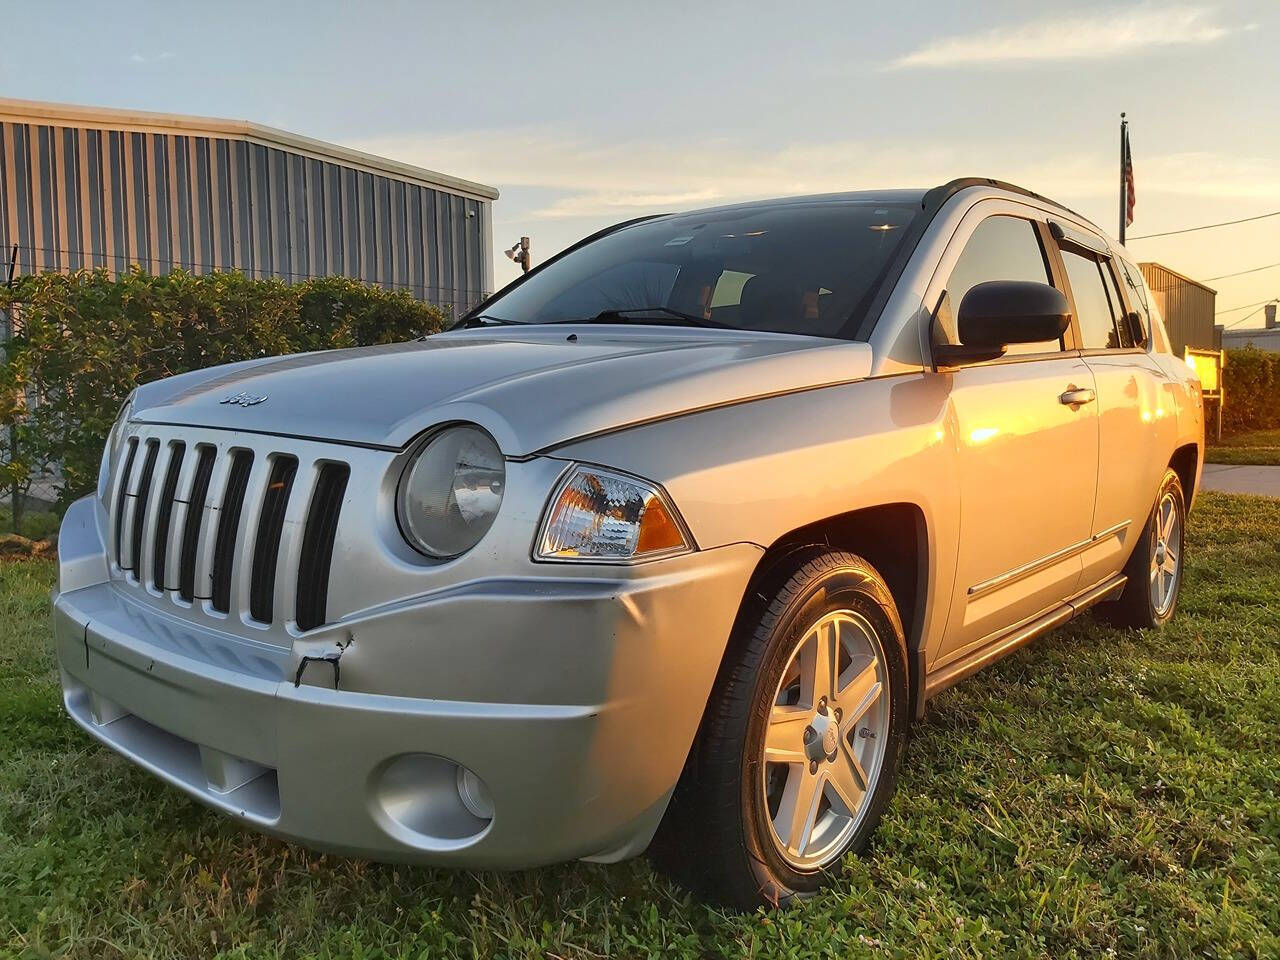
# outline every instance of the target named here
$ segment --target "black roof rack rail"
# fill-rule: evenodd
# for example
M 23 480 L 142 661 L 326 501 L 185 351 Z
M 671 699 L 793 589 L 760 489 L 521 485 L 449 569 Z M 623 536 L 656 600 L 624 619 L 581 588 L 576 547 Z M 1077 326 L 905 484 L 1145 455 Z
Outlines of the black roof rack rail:
M 989 187 L 1038 200 L 1056 207 L 1100 230 L 1093 222 L 1076 211 L 1055 200 L 1014 184 L 992 178 L 978 177 L 956 178 L 946 183 L 933 188 L 926 193 L 922 201 L 922 209 L 929 209 L 931 204 L 935 210 L 952 197 L 963 190 L 973 187 Z

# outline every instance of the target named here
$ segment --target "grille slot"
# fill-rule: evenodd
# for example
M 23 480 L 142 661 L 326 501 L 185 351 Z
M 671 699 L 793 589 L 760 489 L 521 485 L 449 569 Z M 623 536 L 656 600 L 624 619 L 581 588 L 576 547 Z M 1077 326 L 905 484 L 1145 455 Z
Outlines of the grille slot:
M 211 574 L 212 583 L 211 600 L 214 609 L 225 613 L 229 611 L 232 568 L 238 530 L 250 473 L 254 457 L 252 451 L 236 450 L 232 457 L 232 462 L 222 505 L 215 544 Z
M 146 512 L 154 471 L 159 449 L 159 441 L 151 440 L 146 443 L 146 451 L 136 496 L 133 516 L 130 563 L 129 569 L 133 571 L 135 578 L 140 580 L 142 575 L 142 546 Z
M 339 516 L 350 472 L 348 464 L 324 463 L 320 468 L 307 516 L 299 566 L 296 602 L 296 622 L 300 630 L 310 630 L 326 622 L 327 593 L 332 556 Z
M 298 467 L 297 458 L 290 456 L 276 456 L 273 461 L 258 525 L 254 550 L 250 589 L 250 615 L 259 622 L 271 623 L 274 615 L 274 595 L 277 563 L 285 515 Z
M 166 578 L 166 567 L 167 551 L 173 508 L 176 497 L 178 480 L 185 454 L 185 444 L 179 441 L 172 444 L 170 448 L 170 456 L 159 503 L 153 549 L 153 583 L 156 588 L 162 591 L 167 589 Z
M 214 448 L 201 445 L 189 498 L 181 548 L 179 578 L 179 595 L 190 603 L 194 598 L 195 571 L 198 552 L 199 536 L 202 524 L 204 508 L 216 455 Z
M 114 553 L 117 565 L 122 565 L 122 556 L 121 549 L 126 499 L 128 495 L 128 488 L 131 477 L 138 442 L 136 438 L 132 438 L 127 442 L 128 450 L 117 489 L 117 497 L 115 507 Z

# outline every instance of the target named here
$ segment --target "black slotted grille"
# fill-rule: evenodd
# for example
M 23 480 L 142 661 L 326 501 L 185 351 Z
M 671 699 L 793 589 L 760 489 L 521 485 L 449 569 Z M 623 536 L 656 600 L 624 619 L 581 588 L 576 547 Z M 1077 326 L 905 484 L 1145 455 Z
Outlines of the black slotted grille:
M 222 434 L 203 429 L 186 433 L 149 426 L 122 439 L 105 507 L 114 524 L 107 543 L 115 575 L 175 604 L 193 606 L 192 614 L 234 615 L 271 630 L 262 634 L 275 642 L 291 642 L 292 626 L 309 631 L 330 622 L 329 589 L 340 515 L 351 478 L 351 464 L 241 440 L 232 447 L 223 445 Z
M 194 600 L 195 572 L 204 507 L 216 456 L 214 448 L 207 446 L 201 446 L 199 452 L 191 493 L 188 501 L 181 548 L 179 572 L 179 595 L 189 603 Z
M 145 518 L 159 447 L 158 440 L 151 440 L 146 443 L 146 453 L 139 479 L 132 525 L 130 568 L 134 573 L 140 580 L 142 573 L 142 549 Z
M 137 440 L 132 438 L 127 442 L 128 450 L 118 486 L 115 508 L 115 520 L 114 551 L 117 564 L 122 565 L 122 556 L 121 549 L 123 530 L 124 511 L 137 448 Z
M 289 456 L 276 456 L 273 461 L 258 526 L 254 550 L 250 589 L 250 614 L 254 619 L 264 623 L 271 623 L 274 615 L 274 595 L 278 555 L 285 516 L 298 466 L 297 458 Z
M 163 485 L 161 489 L 161 498 L 158 509 L 153 554 L 152 582 L 156 588 L 162 591 L 168 589 L 165 579 L 168 541 L 171 527 L 172 515 L 182 463 L 185 455 L 185 444 L 181 442 L 174 442 L 171 447 L 170 457 Z
M 250 473 L 254 457 L 252 451 L 236 450 L 232 456 L 232 462 L 223 499 L 214 550 L 211 574 L 212 583 L 211 602 L 214 609 L 224 613 L 229 611 L 232 568 L 238 530 Z
M 346 464 L 326 463 L 320 469 L 307 517 L 299 565 L 296 601 L 296 623 L 301 630 L 309 630 L 326 623 L 327 593 L 332 557 L 338 521 L 350 471 Z

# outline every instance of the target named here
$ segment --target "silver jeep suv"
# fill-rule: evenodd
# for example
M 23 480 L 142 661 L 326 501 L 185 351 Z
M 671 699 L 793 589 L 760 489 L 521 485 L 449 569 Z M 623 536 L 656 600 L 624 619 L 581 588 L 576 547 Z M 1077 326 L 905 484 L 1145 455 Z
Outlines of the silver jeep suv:
M 139 386 L 111 433 L 96 494 L 74 504 L 62 526 L 54 620 L 67 712 L 92 736 L 205 803 L 266 832 L 334 851 L 399 861 L 510 869 L 576 858 L 614 862 L 654 846 L 666 868 L 707 895 L 736 906 L 779 901 L 816 889 L 844 854 L 864 847 L 891 795 L 908 728 L 938 691 L 1094 605 L 1112 621 L 1155 628 L 1173 616 L 1181 579 L 1185 518 L 1202 465 L 1203 417 L 1198 381 L 1170 349 L 1160 318 L 1129 255 L 1079 215 L 1030 192 L 989 180 L 959 180 L 934 189 L 853 193 L 766 201 L 632 221 L 588 238 L 490 298 L 450 331 L 415 343 L 248 361 Z

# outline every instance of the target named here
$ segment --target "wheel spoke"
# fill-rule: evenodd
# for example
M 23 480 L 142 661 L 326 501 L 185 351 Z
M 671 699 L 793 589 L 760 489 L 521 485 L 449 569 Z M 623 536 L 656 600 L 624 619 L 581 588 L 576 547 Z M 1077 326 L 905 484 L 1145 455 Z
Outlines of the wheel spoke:
M 1160 537 L 1167 543 L 1169 539 L 1172 528 L 1175 512 L 1173 503 L 1171 499 L 1165 499 L 1161 504 Z
M 835 761 L 831 764 L 829 783 L 850 817 L 856 816 L 860 808 L 868 787 L 867 776 L 853 752 L 851 745 L 844 741 Z
M 875 661 L 873 660 L 852 679 L 839 693 L 840 702 L 846 706 L 847 712 L 842 722 L 847 726 L 856 725 L 878 700 L 882 690 Z
M 820 626 L 806 641 L 800 655 L 801 702 L 813 707 L 823 698 L 830 699 L 833 695 L 835 676 L 835 666 L 839 648 L 838 627 L 834 620 Z
M 773 824 L 779 836 L 785 839 L 785 844 L 792 854 L 802 856 L 811 838 L 827 774 L 823 768 L 811 775 L 806 768 L 793 769 L 789 777 Z
M 770 714 L 765 735 L 765 754 L 764 758 L 766 763 L 805 763 L 807 758 L 804 752 L 803 734 L 811 715 L 810 708 L 799 706 L 775 706 Z

